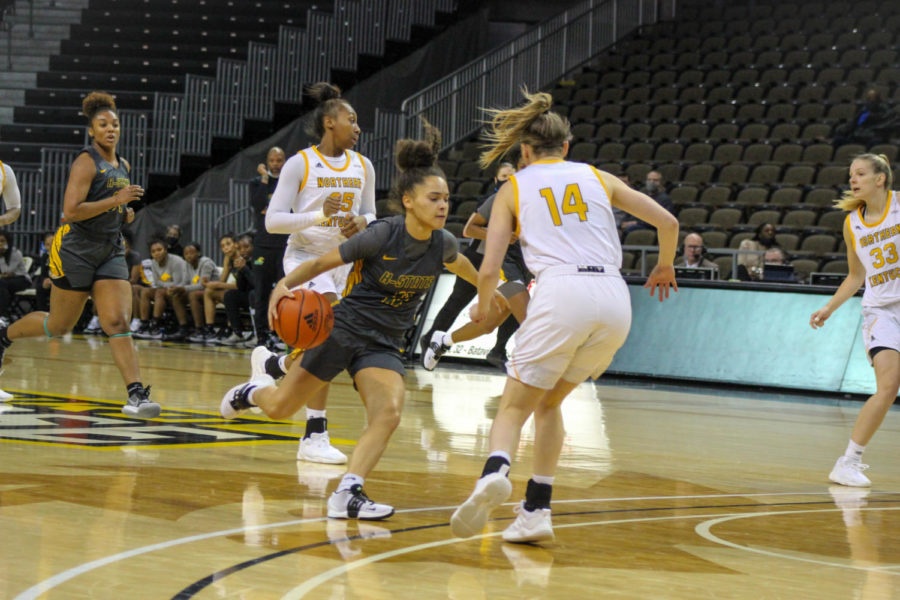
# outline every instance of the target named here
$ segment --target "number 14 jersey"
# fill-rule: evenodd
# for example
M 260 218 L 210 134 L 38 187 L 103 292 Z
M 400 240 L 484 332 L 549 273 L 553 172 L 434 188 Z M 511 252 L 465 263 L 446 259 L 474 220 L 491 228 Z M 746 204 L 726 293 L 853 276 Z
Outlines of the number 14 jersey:
M 565 264 L 619 268 L 622 261 L 622 252 L 609 196 L 599 171 L 587 164 L 554 159 L 537 161 L 510 178 L 516 198 L 517 229 L 526 265 L 536 277 L 546 267 Z

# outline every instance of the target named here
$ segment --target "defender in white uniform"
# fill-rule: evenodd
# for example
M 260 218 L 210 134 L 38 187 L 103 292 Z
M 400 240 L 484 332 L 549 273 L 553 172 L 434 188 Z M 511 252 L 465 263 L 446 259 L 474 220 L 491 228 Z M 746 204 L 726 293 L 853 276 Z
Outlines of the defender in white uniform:
M 360 132 L 355 109 L 340 96 L 340 88 L 320 81 L 307 91 L 319 102 L 311 120 L 310 134 L 319 139 L 320 143 L 301 151 L 285 163 L 266 212 L 266 227 L 269 232 L 290 234 L 283 262 L 284 272 L 289 273 L 302 263 L 317 258 L 336 248 L 349 237 L 365 229 L 375 218 L 375 178 L 372 163 L 360 154 L 351 150 L 357 143 Z M 348 458 L 330 444 L 325 415 L 326 387 L 314 398 L 309 399 L 306 406 L 307 420 L 306 432 L 297 452 L 297 459 L 321 463 L 344 464 Z M 344 294 L 348 275 L 352 266 L 348 264 L 317 276 L 301 286 L 323 294 L 333 304 Z M 284 376 L 292 361 L 292 356 L 277 356 L 263 346 L 255 348 L 251 356 L 251 367 L 254 374 L 266 373 L 276 378 Z
M 821 327 L 834 311 L 865 285 L 862 302 L 863 332 L 867 356 L 875 371 L 876 392 L 868 398 L 858 416 L 844 455 L 838 458 L 829 476 L 830 481 L 846 486 L 867 487 L 872 483 L 863 473 L 869 466 L 860 462 L 865 448 L 878 429 L 900 390 L 900 200 L 892 189 L 893 177 L 887 157 L 883 155 L 863 154 L 854 159 L 850 168 L 850 189 L 836 205 L 850 212 L 845 221 L 843 236 L 847 247 L 848 275 L 827 304 L 811 316 L 810 325 L 814 328 Z
M 627 336 L 631 318 L 630 295 L 619 271 L 621 252 L 612 206 L 623 209 L 659 229 L 660 257 L 645 286 L 664 297 L 675 283 L 673 266 L 678 234 L 678 221 L 654 200 L 588 165 L 563 161 L 571 135 L 568 121 L 551 111 L 549 94 L 526 94 L 527 104 L 517 109 L 495 111 L 488 136 L 494 145 L 481 156 L 483 165 L 490 164 L 518 142 L 528 167 L 511 177 L 497 194 L 488 229 L 486 249 L 479 276 L 479 304 L 473 308 L 473 320 L 481 320 L 490 308 L 506 246 L 514 230 L 518 234 L 527 268 L 536 275 L 536 283 L 525 319 L 517 333 L 515 349 L 507 365 L 508 379 L 490 435 L 491 453 L 472 494 L 451 517 L 452 533 L 463 538 L 481 532 L 492 509 L 507 499 L 512 489 L 507 477 L 511 455 L 517 447 L 522 426 L 533 413 L 535 421 L 535 469 L 516 519 L 503 533 L 504 541 L 525 542 L 553 539 L 550 509 L 552 485 L 564 434 L 560 406 L 565 397 L 586 378 L 600 376 Z

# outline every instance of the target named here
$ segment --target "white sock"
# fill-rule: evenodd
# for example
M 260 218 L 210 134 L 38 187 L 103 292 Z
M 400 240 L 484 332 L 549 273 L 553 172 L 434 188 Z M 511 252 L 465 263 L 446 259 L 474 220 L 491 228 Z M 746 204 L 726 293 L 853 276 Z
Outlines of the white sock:
M 315 418 L 325 418 L 326 414 L 326 410 L 317 410 L 307 407 L 306 410 L 307 420 Z
M 360 476 L 350 473 L 346 473 L 343 477 L 337 488 L 336 493 L 339 493 L 343 491 L 348 490 L 354 485 L 358 484 L 363 485 L 365 479 Z
M 255 393 L 259 388 L 257 387 L 253 387 L 249 392 L 247 396 L 247 401 L 250 405 L 255 406 L 257 406 L 255 402 L 253 401 L 253 397 Z
M 865 449 L 865 446 L 862 446 L 856 443 L 851 439 L 849 442 L 844 454 L 844 456 L 854 461 L 859 462 L 861 459 Z
M 441 343 L 445 346 L 449 347 L 453 345 L 452 333 L 448 332 L 443 335 Z
M 287 359 L 289 355 L 282 355 L 278 360 L 278 364 L 283 373 L 287 373 L 288 368 L 286 362 Z
M 504 458 L 507 462 L 511 464 L 511 459 L 510 455 L 506 452 L 501 450 L 497 450 L 490 453 L 489 457 L 499 457 Z
M 535 483 L 540 484 L 553 485 L 554 479 L 556 479 L 552 476 L 542 476 L 533 474 L 531 478 Z

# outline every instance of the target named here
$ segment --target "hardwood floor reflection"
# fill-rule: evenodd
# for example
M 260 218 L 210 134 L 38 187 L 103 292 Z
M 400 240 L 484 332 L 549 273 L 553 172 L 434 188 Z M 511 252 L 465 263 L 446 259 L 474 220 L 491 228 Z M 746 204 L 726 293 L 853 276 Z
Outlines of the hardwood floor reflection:
M 485 598 L 819 598 L 879 600 L 900 597 L 900 517 L 899 412 L 892 411 L 865 455 L 875 487 L 868 491 L 828 485 L 827 472 L 848 435 L 860 403 L 679 387 L 601 384 L 580 386 L 564 406 L 567 433 L 554 492 L 555 541 L 539 546 L 504 544 L 499 537 L 530 476 L 532 430 L 527 425 L 513 467 L 514 495 L 498 510 L 482 536 L 467 540 L 451 539 L 448 522 L 452 509 L 469 494 L 487 451 L 487 435 L 503 384 L 501 373 L 483 367 L 443 365 L 433 373 L 411 369 L 403 421 L 366 488 L 374 500 L 395 505 L 397 514 L 382 523 L 327 520 L 325 503 L 344 468 L 294 460 L 303 419 L 273 422 L 252 414 L 228 423 L 217 416 L 222 392 L 249 376 L 249 351 L 140 343 L 140 359 L 154 399 L 165 407 L 162 416 L 148 423 L 126 417 L 119 411 L 125 392 L 102 338 L 17 342 L 4 365 L 0 386 L 16 395 L 0 407 L 0 582 L 0 598 L 199 598 L 324 598 L 328 599 Z M 364 422 L 364 411 L 348 377 L 342 375 L 333 385 L 327 414 L 334 445 L 350 454 Z

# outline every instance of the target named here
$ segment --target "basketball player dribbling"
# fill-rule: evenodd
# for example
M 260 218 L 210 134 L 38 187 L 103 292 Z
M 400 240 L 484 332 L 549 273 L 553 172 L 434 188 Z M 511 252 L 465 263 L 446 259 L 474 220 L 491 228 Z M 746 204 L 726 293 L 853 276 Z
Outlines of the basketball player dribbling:
M 371 162 L 360 154 L 351 150 L 357 143 L 360 131 L 355 110 L 341 95 L 340 88 L 325 82 L 319 82 L 310 87 L 308 93 L 318 103 L 311 120 L 310 134 L 321 141 L 317 144 L 300 151 L 285 163 L 266 213 L 266 228 L 271 233 L 290 234 L 284 256 L 284 272 L 289 273 L 303 262 L 326 254 L 348 238 L 364 230 L 375 217 L 375 175 Z M 327 386 L 314 398 L 309 399 L 306 410 L 306 431 L 299 444 L 297 459 L 320 463 L 345 464 L 348 458 L 331 444 L 327 429 L 326 410 Z M 306 282 L 301 286 L 321 293 L 333 304 L 339 301 L 344 291 L 350 265 L 343 265 Z M 293 355 L 278 356 L 261 346 L 254 349 L 251 357 L 252 373 L 267 372 L 275 378 L 281 377 L 289 370 Z
M 132 292 L 121 231 L 123 224 L 134 219 L 134 212 L 126 205 L 143 197 L 143 188 L 130 183 L 130 164 L 115 152 L 121 131 L 115 101 L 109 94 L 94 91 L 83 100 L 82 109 L 87 119 L 91 144 L 82 149 L 72 165 L 63 200 L 63 213 L 66 222 L 56 232 L 49 256 L 50 275 L 52 283 L 49 312 L 38 311 L 30 313 L 6 328 L 0 328 L 0 361 L 14 339 L 43 336 L 52 337 L 67 334 L 77 322 L 89 296 L 93 298 L 102 328 L 107 333 L 113 358 L 126 384 L 128 399 L 122 410 L 126 415 L 152 419 L 160 414 L 160 405 L 149 400 L 149 387 L 142 386 L 139 366 L 130 331 Z
M 644 284 L 663 301 L 675 283 L 673 262 L 678 238 L 678 221 L 650 197 L 628 187 L 616 177 L 585 164 L 564 161 L 571 135 L 568 121 L 550 110 L 552 102 L 549 93 L 526 94 L 526 104 L 514 109 L 493 111 L 487 135 L 490 145 L 480 158 L 484 166 L 504 155 L 514 144 L 519 143 L 527 167 L 512 177 L 498 192 L 489 222 L 485 254 L 479 274 L 479 302 L 471 309 L 474 322 L 487 315 L 511 234 L 516 233 L 521 241 L 525 263 L 536 279 L 526 317 L 516 335 L 515 348 L 507 364 L 507 381 L 490 434 L 490 455 L 472 494 L 451 516 L 452 533 L 464 538 L 482 532 L 492 509 L 505 501 L 513 489 L 507 476 L 524 421 L 533 414 L 535 421 L 534 473 L 528 483 L 525 499 L 516 509 L 517 518 L 503 533 L 504 541 L 527 542 L 553 539 L 550 509 L 552 485 L 564 437 L 561 402 L 582 381 L 602 375 L 625 340 L 631 323 L 630 291 L 618 271 L 622 256 L 612 208 L 620 208 L 657 228 L 660 242 L 659 261 Z
M 470 261 L 458 251 L 457 239 L 443 228 L 448 212 L 449 191 L 445 177 L 436 163 L 440 142 L 439 132 L 428 125 L 425 140 L 402 140 L 397 143 L 396 160 L 400 173 L 393 190 L 393 197 L 400 202 L 405 214 L 376 221 L 363 232 L 325 254 L 300 264 L 278 283 L 270 299 L 270 324 L 275 317 L 278 300 L 292 294 L 289 290 L 332 269 L 351 263 L 354 267 L 348 281 L 349 292 L 334 308 L 334 328 L 325 343 L 302 354 L 291 366 L 280 385 L 264 372 L 226 392 L 219 409 L 225 419 L 258 405 L 271 419 L 284 419 L 295 413 L 306 401 L 326 391 L 331 380 L 346 368 L 351 376 L 366 409 L 367 424 L 350 459 L 348 470 L 328 501 L 328 517 L 381 520 L 393 514 L 393 506 L 372 502 L 363 491 L 364 479 L 376 465 L 400 419 L 405 393 L 405 370 L 400 352 L 422 296 L 433 286 L 444 267 L 474 284 L 477 274 Z

